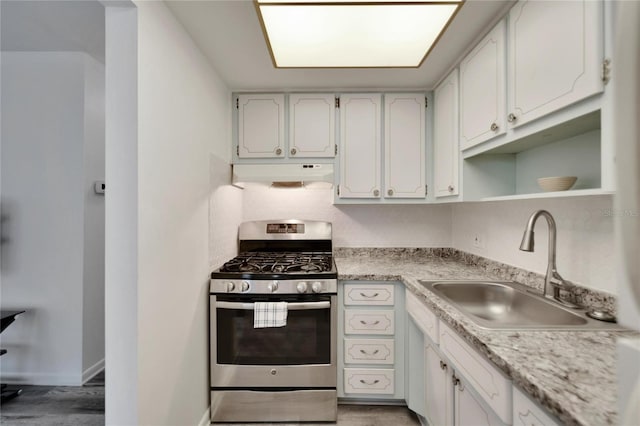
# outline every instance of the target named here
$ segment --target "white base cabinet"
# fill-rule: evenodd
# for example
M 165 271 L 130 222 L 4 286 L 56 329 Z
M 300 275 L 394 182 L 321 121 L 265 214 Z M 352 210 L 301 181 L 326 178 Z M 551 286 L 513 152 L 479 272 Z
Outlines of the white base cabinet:
M 404 285 L 400 283 L 367 281 L 340 281 L 338 291 L 339 312 L 338 317 L 338 398 L 361 401 L 380 400 L 389 400 L 400 401 L 405 399 L 405 383 L 404 356 L 405 340 Z
M 424 345 L 423 352 L 424 408 L 424 416 L 430 424 L 447 426 L 510 425 L 512 420 L 512 395 L 511 382 L 466 343 L 445 324 L 436 319 L 438 333 L 437 342 L 432 341 L 429 333 L 423 333 Z M 406 303 L 408 316 L 418 328 L 425 330 L 434 327 L 430 324 L 433 313 L 412 294 L 406 292 Z M 411 367 L 413 356 L 409 354 L 409 367 Z M 416 384 L 408 389 L 421 389 Z M 410 346 L 411 351 L 418 352 L 414 347 Z M 425 317 L 424 310 L 429 313 Z M 420 403 L 413 406 L 421 407 Z M 408 400 L 413 400 L 410 394 Z
M 558 426 L 561 424 L 556 421 L 535 403 L 526 396 L 518 389 L 514 385 L 513 392 L 513 426 Z

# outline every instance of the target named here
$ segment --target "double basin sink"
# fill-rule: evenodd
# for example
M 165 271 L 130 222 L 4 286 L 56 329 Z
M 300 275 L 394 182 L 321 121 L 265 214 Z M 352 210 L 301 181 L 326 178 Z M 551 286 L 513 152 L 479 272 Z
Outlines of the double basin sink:
M 426 281 L 420 280 L 420 284 L 455 307 L 480 327 L 490 329 L 523 329 L 586 330 L 624 330 L 615 323 L 606 322 L 593 319 L 587 316 L 585 310 L 567 308 L 550 299 L 534 294 L 532 289 L 516 283 L 491 281 Z

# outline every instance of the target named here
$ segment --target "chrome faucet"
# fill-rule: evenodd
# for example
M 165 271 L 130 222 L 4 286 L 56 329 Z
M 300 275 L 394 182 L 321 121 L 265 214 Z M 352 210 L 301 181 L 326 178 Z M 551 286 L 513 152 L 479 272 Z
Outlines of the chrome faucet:
M 560 297 L 560 290 L 568 290 L 572 286 L 564 280 L 557 271 L 556 262 L 556 224 L 554 219 L 548 211 L 544 210 L 537 210 L 529 218 L 520 246 L 520 250 L 530 252 L 534 252 L 534 227 L 538 217 L 543 216 L 547 220 L 549 233 L 548 263 L 543 293 L 545 297 L 553 299 L 565 306 L 573 308 L 578 308 L 579 306 L 565 300 Z

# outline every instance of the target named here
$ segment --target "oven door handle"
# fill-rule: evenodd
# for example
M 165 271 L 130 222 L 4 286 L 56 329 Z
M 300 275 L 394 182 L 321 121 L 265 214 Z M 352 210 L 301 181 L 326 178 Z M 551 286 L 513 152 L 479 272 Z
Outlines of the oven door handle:
M 314 302 L 292 303 L 287 303 L 287 310 L 303 310 L 326 309 L 330 308 L 330 301 L 322 301 L 320 302 Z M 216 301 L 216 307 L 219 308 L 231 309 L 248 310 L 254 310 L 254 303 L 242 303 L 234 302 Z

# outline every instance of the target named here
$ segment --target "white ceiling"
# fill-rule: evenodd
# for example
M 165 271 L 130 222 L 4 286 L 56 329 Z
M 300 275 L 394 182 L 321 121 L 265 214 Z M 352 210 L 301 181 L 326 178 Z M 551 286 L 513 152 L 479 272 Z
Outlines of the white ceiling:
M 0 37 L 2 51 L 77 51 L 86 52 L 100 62 L 104 62 L 105 22 L 104 13 L 104 6 L 96 0 L 47 1 L 1 0 L 0 5 L 1 12 Z
M 456 63 L 476 39 L 490 29 L 490 25 L 505 12 L 513 2 L 508 0 L 467 0 L 437 45 L 419 68 L 405 69 L 277 69 L 273 67 L 252 0 L 166 0 L 165 2 L 187 30 L 222 78 L 233 91 L 251 90 L 378 89 L 432 89 Z
M 273 67 L 252 0 L 168 0 L 164 1 L 190 34 L 212 65 L 231 89 L 237 91 L 264 90 L 291 90 L 356 89 L 361 90 L 408 89 L 431 90 L 471 47 L 474 40 L 483 35 L 498 18 L 505 13 L 514 0 L 467 0 L 437 45 L 419 68 L 403 69 L 277 69 Z M 1 46 L 4 51 L 83 51 L 104 62 L 104 6 L 98 1 L 50 1 L 1 0 Z

